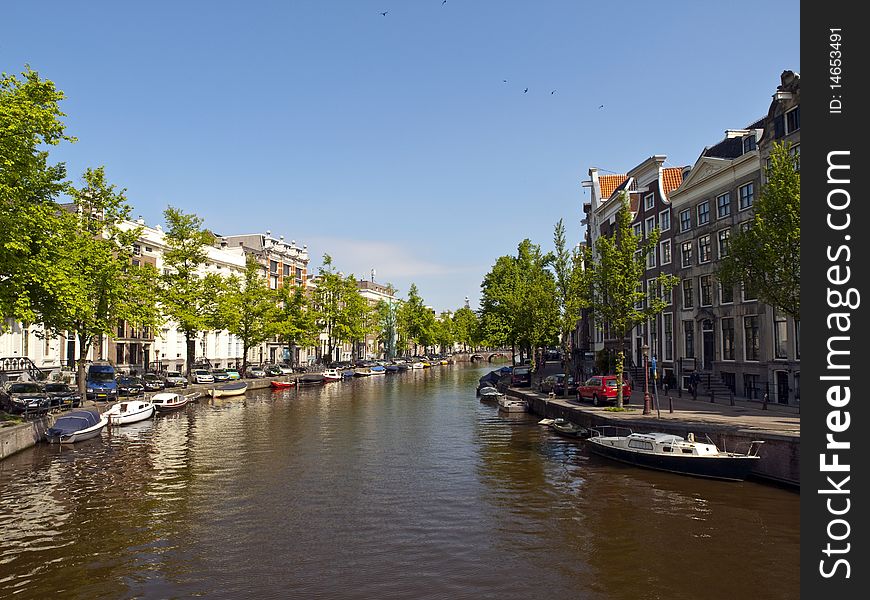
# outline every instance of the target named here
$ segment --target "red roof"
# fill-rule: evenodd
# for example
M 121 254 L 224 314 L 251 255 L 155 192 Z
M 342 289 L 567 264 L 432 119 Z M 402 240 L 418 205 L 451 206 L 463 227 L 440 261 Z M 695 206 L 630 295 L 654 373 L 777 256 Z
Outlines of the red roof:
M 627 179 L 627 175 L 599 175 L 599 183 L 601 191 L 601 199 L 608 199 L 617 187 L 623 183 Z
M 669 168 L 662 169 L 662 187 L 663 185 L 662 193 L 667 197 L 670 193 L 670 192 L 677 188 L 681 185 L 683 177 L 683 168 L 679 167 L 673 167 Z

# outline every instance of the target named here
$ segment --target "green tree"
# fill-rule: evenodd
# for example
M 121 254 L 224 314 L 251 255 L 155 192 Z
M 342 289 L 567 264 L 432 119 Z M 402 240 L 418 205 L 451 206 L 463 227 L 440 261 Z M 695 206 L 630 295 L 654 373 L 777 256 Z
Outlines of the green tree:
M 446 353 L 451 350 L 456 340 L 452 317 L 448 311 L 443 311 L 436 321 L 435 334 L 435 342 L 439 347 L 440 353 Z
M 534 348 L 553 344 L 558 336 L 558 309 L 556 301 L 556 289 L 553 274 L 546 268 L 552 259 L 550 254 L 542 254 L 539 247 L 527 239 L 518 244 L 517 257 L 503 256 L 498 259 L 490 272 L 485 276 L 481 286 L 481 321 L 487 343 L 492 346 L 511 345 L 515 355 L 518 348 L 521 359 L 526 355 L 532 356 Z
M 596 255 L 591 265 L 590 277 L 594 318 L 599 325 L 606 328 L 621 342 L 616 355 L 616 373 L 621 374 L 624 369 L 624 340 L 632 328 L 662 312 L 667 305 L 662 292 L 675 286 L 679 280 L 675 276 L 662 273 L 656 279 L 656 289 L 646 293 L 642 289 L 642 281 L 645 274 L 647 257 L 656 247 L 659 237 L 658 228 L 650 233 L 645 241 L 638 235 L 634 234 L 631 227 L 632 215 L 627 194 L 621 196 L 622 207 L 617 214 L 616 229 L 612 235 L 599 237 L 595 245 Z M 623 408 L 623 386 L 618 386 L 617 407 Z
M 334 350 L 340 343 L 356 341 L 364 337 L 367 323 L 366 301 L 359 293 L 354 275 L 346 276 L 336 271 L 330 255 L 324 253 L 323 264 L 319 269 L 317 283 L 312 296 L 312 305 L 316 307 L 318 324 L 327 337 L 327 354 L 322 357 L 324 363 L 331 364 L 334 358 Z
M 740 283 L 755 292 L 761 301 L 782 311 L 800 321 L 800 174 L 798 168 L 798 156 L 790 154 L 790 147 L 774 142 L 766 172 L 767 182 L 762 188 L 753 208 L 753 215 L 748 228 L 735 231 L 731 237 L 728 256 L 723 259 L 717 274 L 722 285 L 730 286 Z
M 563 366 L 566 376 L 574 371 L 569 344 L 571 332 L 576 326 L 582 315 L 582 310 L 590 305 L 589 292 L 589 273 L 585 268 L 586 256 L 579 246 L 572 251 L 567 250 L 564 225 L 561 218 L 554 228 L 554 243 L 555 249 L 551 263 L 555 276 L 558 304 Z M 567 386 L 563 387 L 564 394 L 567 394 Z M 572 368 L 568 369 L 570 362 Z
M 47 147 L 59 145 L 62 141 L 74 142 L 75 138 L 66 135 L 59 104 L 65 97 L 51 81 L 40 79 L 38 73 L 27 68 L 20 76 L 0 74 L 0 317 L 11 317 L 28 322 L 37 322 L 47 303 L 57 301 L 56 286 L 62 284 L 68 274 L 58 265 L 64 240 L 58 233 L 64 226 L 55 199 L 69 190 L 64 163 L 49 165 Z M 6 323 L 0 319 L 0 332 Z
M 396 357 L 397 325 L 397 311 L 399 303 L 393 300 L 380 300 L 374 308 L 375 319 L 378 342 L 383 345 L 385 358 L 392 359 Z M 389 295 L 394 297 L 396 289 L 389 283 L 387 287 Z
M 275 333 L 285 347 L 312 347 L 317 345 L 320 331 L 317 319 L 317 313 L 310 306 L 302 287 L 284 284 L 278 291 L 278 313 L 275 319 L 274 328 Z M 294 352 L 293 360 L 295 364 L 297 356 Z
M 234 275 L 226 282 L 226 291 L 218 296 L 223 324 L 227 330 L 241 339 L 243 347 L 242 372 L 247 372 L 249 350 L 264 342 L 276 333 L 276 324 L 280 317 L 280 310 L 277 303 L 278 299 L 277 293 L 267 287 L 266 279 L 261 275 L 262 267 L 253 256 L 247 255 L 245 270 L 241 278 Z
M 462 344 L 465 351 L 470 347 L 474 348 L 479 337 L 479 321 L 476 313 L 466 306 L 464 306 L 456 311 L 453 316 L 453 329 L 455 333 L 456 341 Z
M 398 320 L 400 329 L 404 338 L 409 344 L 413 344 L 413 354 L 418 356 L 420 347 L 426 348 L 434 343 L 435 316 L 425 305 L 416 285 L 412 283 L 409 289 L 407 300 L 402 303 L 398 311 Z
M 198 332 L 210 329 L 223 329 L 219 299 L 221 293 L 225 288 L 225 283 L 219 275 L 203 273 L 207 255 L 206 247 L 211 245 L 214 236 L 202 228 L 203 219 L 193 214 L 189 214 L 170 206 L 163 212 L 166 223 L 166 243 L 168 248 L 164 255 L 165 272 L 161 277 L 160 302 L 165 312 L 185 335 L 186 343 L 186 373 L 189 374 L 195 360 L 195 342 Z
M 57 258 L 59 267 L 67 274 L 62 280 L 55 279 L 54 299 L 44 305 L 41 316 L 46 329 L 51 335 L 73 330 L 79 339 L 78 382 L 81 393 L 85 391 L 85 361 L 94 341 L 116 330 L 120 320 L 139 327 L 154 327 L 161 320 L 155 299 L 157 272 L 151 265 L 136 266 L 132 264 L 132 249 L 141 232 L 141 227 L 123 227 L 129 218 L 130 209 L 123 190 L 118 191 L 106 181 L 104 168 L 87 169 L 83 176 L 84 188 L 71 190 L 75 211 L 60 214 L 60 229 L 56 231 L 63 250 Z

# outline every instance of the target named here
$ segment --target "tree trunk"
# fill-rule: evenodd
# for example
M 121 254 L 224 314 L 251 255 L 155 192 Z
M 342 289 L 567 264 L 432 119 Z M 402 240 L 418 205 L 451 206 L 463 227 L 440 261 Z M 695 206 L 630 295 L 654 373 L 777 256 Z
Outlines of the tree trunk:
M 185 375 L 189 378 L 195 358 L 195 339 L 192 338 L 192 332 L 185 331 L 186 347 L 186 356 Z
M 78 334 L 77 337 L 78 337 L 80 346 L 79 351 L 79 357 L 77 363 L 77 386 L 83 402 L 86 399 L 86 367 L 85 363 L 90 344 L 89 336 L 82 334 Z
M 246 377 L 248 360 L 247 357 L 248 357 L 249 347 L 247 344 L 243 343 L 242 371 L 241 374 L 242 377 Z
M 619 350 L 616 355 L 616 367 L 615 371 L 617 376 L 617 408 L 623 408 L 623 392 L 624 388 L 623 381 L 623 376 L 624 354 L 623 350 Z

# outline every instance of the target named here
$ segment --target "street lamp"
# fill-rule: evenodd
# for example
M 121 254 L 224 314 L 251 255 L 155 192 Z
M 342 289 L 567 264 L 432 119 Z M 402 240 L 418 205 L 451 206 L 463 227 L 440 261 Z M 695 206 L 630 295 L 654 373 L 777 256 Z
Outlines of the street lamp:
M 643 357 L 644 369 L 644 399 L 643 414 L 647 415 L 651 413 L 651 400 L 648 389 L 648 381 L 649 373 L 648 364 L 649 346 L 645 343 L 641 348 Z

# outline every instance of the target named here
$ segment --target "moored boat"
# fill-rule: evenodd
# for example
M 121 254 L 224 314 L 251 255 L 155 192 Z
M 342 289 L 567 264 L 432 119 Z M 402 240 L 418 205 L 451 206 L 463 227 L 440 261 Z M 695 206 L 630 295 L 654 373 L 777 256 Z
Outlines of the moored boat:
M 676 435 L 658 432 L 644 433 L 634 433 L 624 428 L 601 427 L 590 429 L 591 436 L 588 440 L 590 450 L 603 456 L 642 467 L 702 477 L 735 481 L 743 481 L 761 458 L 758 454 L 762 441 L 752 441 L 745 453 L 722 451 L 712 441 L 698 442 L 690 432 L 686 439 Z
M 374 365 L 376 366 L 371 366 L 370 369 L 372 375 L 382 375 L 386 374 L 386 369 L 384 366 L 380 365 Z
M 90 410 L 76 410 L 58 418 L 52 426 L 45 431 L 46 440 L 52 443 L 69 444 L 99 436 L 102 430 L 108 423 L 108 418 L 96 411 Z
M 296 385 L 296 381 L 284 381 L 272 380 L 269 385 L 274 389 L 284 389 L 292 387 Z
M 242 381 L 234 381 L 232 382 L 214 386 L 206 391 L 214 398 L 244 395 L 247 389 L 247 383 Z
M 301 385 L 324 384 L 326 380 L 323 373 L 306 373 L 301 375 L 298 379 L 298 383 Z
M 149 419 L 155 415 L 155 408 L 152 402 L 145 400 L 129 400 L 116 403 L 107 410 L 104 414 L 108 419 L 111 425 L 125 425 Z
M 353 374 L 354 377 L 367 377 L 373 375 L 372 369 L 368 367 L 361 367 L 354 369 Z
M 322 372 L 325 381 L 337 381 L 342 379 L 342 373 L 337 369 L 327 369 Z
M 497 388 L 489 386 L 485 386 L 479 390 L 479 396 L 481 401 L 483 402 L 487 401 L 496 402 L 504 396 L 504 393 L 499 392 Z
M 183 396 L 174 392 L 162 392 L 151 397 L 151 401 L 158 413 L 164 413 L 182 409 L 190 402 L 197 397 L 196 393 L 187 394 Z
M 567 437 L 573 437 L 575 438 L 582 437 L 587 434 L 587 430 L 583 427 L 564 418 L 557 418 L 552 420 L 551 427 L 556 432 Z
M 516 412 L 526 412 L 527 408 L 527 404 L 525 400 L 509 397 L 503 395 L 498 401 L 498 407 L 500 411 L 511 413 Z

